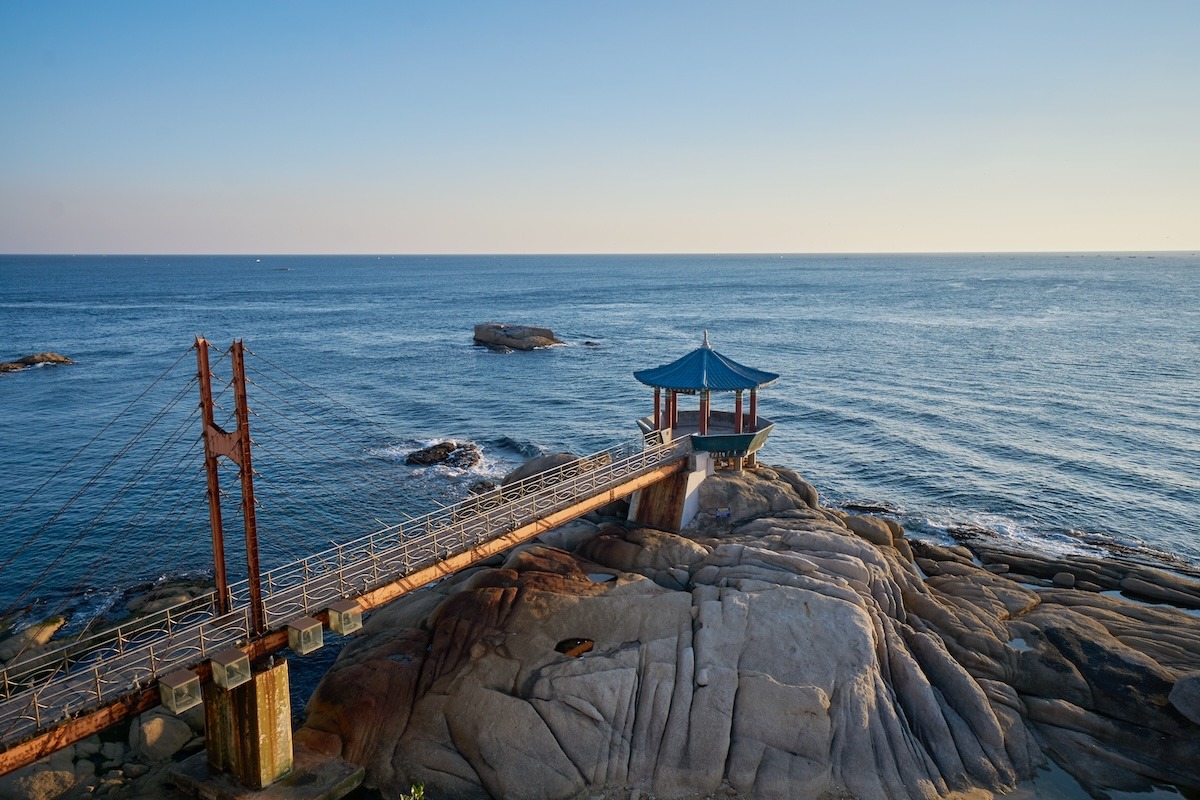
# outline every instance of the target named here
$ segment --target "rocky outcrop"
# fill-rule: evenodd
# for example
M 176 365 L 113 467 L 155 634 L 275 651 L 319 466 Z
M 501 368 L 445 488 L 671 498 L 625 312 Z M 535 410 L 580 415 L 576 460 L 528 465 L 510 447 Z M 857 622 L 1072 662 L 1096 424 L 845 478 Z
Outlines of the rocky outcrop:
M 71 359 L 58 353 L 44 352 L 23 357 L 11 362 L 0 362 L 0 373 L 19 371 L 31 366 L 43 364 L 59 365 L 76 363 Z
M 1072 588 L 1057 587 L 1051 578 L 1035 585 L 1009 570 L 996 573 L 978 564 L 971 554 L 916 542 L 912 543 L 937 606 L 916 610 L 922 625 L 937 636 L 1009 715 L 1023 718 L 1044 751 L 1098 797 L 1105 788 L 1139 792 L 1158 782 L 1200 788 L 1200 726 L 1169 699 L 1187 697 L 1186 677 L 1200 669 L 1200 619 L 1170 606 L 1148 606 L 1080 587 L 1078 579 Z M 1018 557 L 1027 569 L 1042 557 Z M 1194 592 L 1179 575 L 1171 581 Z
M 481 452 L 478 446 L 470 442 L 462 442 L 448 441 L 435 444 L 408 454 L 405 460 L 406 464 L 419 466 L 444 465 L 460 469 L 468 469 L 478 463 L 482 456 Z
M 1110 745 L 1117 771 L 1100 776 L 1118 786 L 1161 781 L 1189 784 L 1198 731 L 1166 704 L 1178 668 L 1105 632 L 1125 609 L 1142 616 L 1144 608 L 1106 598 L 1106 623 L 981 568 L 961 552 L 922 549 L 921 559 L 936 573 L 925 581 L 899 526 L 885 520 L 834 513 L 816 506 L 815 492 L 795 474 L 763 469 L 757 475 L 721 476 L 705 481 L 705 512 L 685 535 L 580 522 L 548 540 L 577 552 L 539 545 L 519 549 L 497 568 L 479 570 L 379 612 L 342 656 L 311 700 L 299 740 L 368 766 L 368 782 L 390 793 L 422 780 L 442 797 L 572 797 L 579 793 L 632 788 L 663 798 L 705 797 L 719 791 L 754 798 L 928 798 L 1004 790 L 1033 772 L 1048 752 L 1080 776 L 1101 774 L 1081 760 Z M 1130 747 L 1143 731 L 1169 732 L 1175 745 L 1159 754 Z M 555 646 L 578 638 L 592 641 L 591 651 L 574 659 Z
M 367 766 L 368 783 L 393 794 L 419 779 L 441 798 L 568 798 L 612 790 L 652 792 L 655 797 L 860 798 L 984 797 L 1008 789 L 1051 757 L 1099 796 L 1105 787 L 1133 790 L 1159 783 L 1200 787 L 1200 728 L 1194 719 L 1200 656 L 1200 620 L 1170 607 L 1151 607 L 1077 588 L 1035 588 L 981 565 L 970 551 L 909 541 L 894 521 L 819 508 L 813 488 L 789 470 L 761 468 L 755 473 L 711 477 L 702 487 L 703 512 L 683 535 L 578 521 L 512 553 L 504 564 L 473 570 L 379 611 L 341 656 L 312 698 L 298 741 Z M 590 640 L 593 649 L 575 658 L 563 641 Z
M 527 351 L 539 348 L 544 348 L 563 343 L 550 329 L 538 327 L 489 322 L 475 325 L 474 330 L 474 340 L 475 344 L 506 352 L 513 350 Z
M 1167 603 L 1189 609 L 1200 609 L 1200 574 L 1180 564 L 1181 574 L 1139 563 L 1075 554 L 1068 558 L 1042 554 L 1013 552 L 976 532 L 969 541 L 973 552 L 987 569 L 1005 575 L 1013 580 L 1040 587 L 1078 588 L 1093 592 L 1118 591 L 1131 598 L 1153 603 Z

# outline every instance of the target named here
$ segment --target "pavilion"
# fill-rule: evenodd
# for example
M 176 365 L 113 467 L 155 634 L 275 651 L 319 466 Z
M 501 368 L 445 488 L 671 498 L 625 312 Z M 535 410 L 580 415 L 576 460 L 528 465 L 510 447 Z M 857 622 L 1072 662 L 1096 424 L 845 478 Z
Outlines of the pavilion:
M 711 349 L 706 330 L 702 346 L 673 362 L 655 368 L 635 371 L 633 376 L 640 382 L 654 388 L 654 410 L 652 415 L 638 420 L 639 428 L 648 435 L 659 431 L 665 440 L 691 435 L 694 449 L 707 452 L 717 465 L 738 469 L 755 464 L 755 454 L 763 445 L 773 426 L 771 421 L 757 415 L 757 390 L 779 379 L 777 374 L 743 365 Z M 714 411 L 711 406 L 712 392 L 731 392 L 735 394 L 733 411 Z M 699 409 L 695 411 L 679 411 L 678 396 L 699 394 Z M 744 413 L 743 394 L 749 391 L 749 411 Z

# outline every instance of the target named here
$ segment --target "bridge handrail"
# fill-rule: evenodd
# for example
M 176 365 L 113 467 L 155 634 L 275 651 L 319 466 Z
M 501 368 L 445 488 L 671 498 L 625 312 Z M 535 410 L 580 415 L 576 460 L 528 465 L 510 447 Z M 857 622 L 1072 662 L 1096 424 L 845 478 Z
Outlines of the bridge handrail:
M 142 627 L 132 636 L 106 640 L 116 651 L 93 648 L 88 652 L 101 654 L 87 670 L 78 670 L 78 664 L 87 663 L 83 658 L 69 665 L 62 659 L 52 667 L 52 676 L 48 681 L 45 675 L 24 673 L 33 686 L 14 680 L 5 687 L 7 698 L 0 700 L 0 742 L 14 742 L 26 735 L 45 729 L 66 718 L 102 705 L 107 701 L 149 685 L 161 675 L 185 665 L 198 663 L 214 652 L 246 643 L 252 630 L 249 609 L 244 606 L 221 616 L 210 615 L 205 621 L 173 629 L 165 627 Z
M 264 597 L 267 619 L 273 621 L 277 618 L 292 619 L 324 608 L 330 601 L 362 593 L 467 550 L 546 515 L 666 463 L 670 463 L 691 452 L 690 440 L 683 439 L 664 445 L 658 444 L 613 460 L 607 456 L 619 455 L 619 450 L 604 451 L 492 491 L 508 497 L 500 503 L 490 506 L 487 493 L 402 525 L 402 530 L 384 529 L 385 537 L 374 534 L 328 550 L 278 569 L 272 579 L 272 591 Z M 319 593 L 310 593 L 309 586 L 319 586 Z M 294 588 L 305 587 L 298 599 Z M 329 576 L 319 585 L 315 578 Z
M 325 550 L 268 571 L 262 577 L 265 603 L 274 594 L 297 583 L 296 577 L 306 580 L 335 566 L 342 568 L 364 556 L 347 560 L 346 554 L 364 554 L 377 551 L 380 543 L 420 545 L 422 538 L 442 532 L 458 523 L 528 498 L 551 487 L 565 488 L 578 485 L 581 476 L 599 470 L 608 475 L 615 464 L 627 467 L 631 461 L 662 463 L 675 460 L 682 454 L 690 451 L 690 440 L 680 440 L 664 445 L 659 443 L 643 448 L 641 440 L 620 445 L 585 456 L 506 485 L 500 486 L 427 514 L 330 547 Z M 248 583 L 241 581 L 231 587 L 235 600 L 248 601 Z
M 391 534 L 402 538 L 406 533 L 430 529 L 431 525 L 442 519 L 454 517 L 469 509 L 485 510 L 513 499 L 517 499 L 538 488 L 560 481 L 569 474 L 577 474 L 582 465 L 594 464 L 604 459 L 623 458 L 635 453 L 634 443 L 625 443 L 588 456 L 576 458 L 572 462 L 557 466 L 505 486 L 499 486 L 454 504 L 406 521 L 385 527 L 370 534 L 340 544 L 264 573 L 263 582 L 265 587 L 273 578 L 286 574 L 289 570 L 300 569 L 305 562 L 319 561 L 324 557 L 345 552 L 364 544 L 371 544 L 379 536 Z M 239 590 L 247 592 L 245 580 L 233 585 Z
M 665 443 L 648 438 L 586 456 L 406 522 L 393 525 L 275 569 L 263 575 L 268 628 L 275 630 L 302 614 L 324 609 L 331 601 L 363 593 L 504 534 L 534 520 L 689 454 L 692 449 L 689 437 Z M 249 609 L 246 603 L 217 618 L 214 594 L 209 594 L 57 647 L 0 669 L 0 743 L 9 743 L 153 682 L 161 674 L 198 663 L 217 650 L 245 644 L 252 634 Z M 230 588 L 235 599 L 248 599 L 248 584 L 244 581 Z M 94 661 L 89 671 L 77 669 Z M 501 516 L 506 526 L 495 527 Z

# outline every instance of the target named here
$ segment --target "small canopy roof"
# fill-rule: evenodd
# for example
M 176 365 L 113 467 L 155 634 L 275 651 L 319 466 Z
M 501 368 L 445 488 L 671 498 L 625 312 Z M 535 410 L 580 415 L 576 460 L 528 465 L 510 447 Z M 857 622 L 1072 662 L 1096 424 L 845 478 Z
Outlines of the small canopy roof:
M 650 386 L 676 391 L 733 391 L 757 388 L 775 381 L 780 375 L 741 365 L 711 349 L 706 330 L 702 346 L 670 364 L 634 372 L 634 377 L 642 383 Z

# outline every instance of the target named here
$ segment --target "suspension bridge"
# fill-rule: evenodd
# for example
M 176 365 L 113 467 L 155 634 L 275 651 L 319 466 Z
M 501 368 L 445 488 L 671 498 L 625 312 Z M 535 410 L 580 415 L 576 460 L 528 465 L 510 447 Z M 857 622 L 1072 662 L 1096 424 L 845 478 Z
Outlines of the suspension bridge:
M 398 488 L 390 479 L 361 481 L 342 468 L 362 460 L 353 449 L 340 458 L 311 452 L 321 440 L 344 447 L 344 430 L 323 438 L 315 417 L 295 396 L 295 390 L 272 384 L 269 373 L 247 367 L 245 346 L 237 340 L 227 352 L 232 379 L 215 387 L 207 340 L 196 338 L 196 377 L 166 405 L 183 407 L 196 389 L 201 402 L 152 447 L 142 435 L 169 415 L 157 413 L 120 452 L 150 456 L 100 513 L 123 516 L 126 504 L 138 503 L 115 541 L 95 544 L 101 526 L 94 522 L 76 526 L 67 544 L 15 598 L 0 619 L 9 618 L 46 580 L 71 574 L 62 559 L 89 544 L 100 553 L 92 573 L 128 552 L 129 539 L 148 535 L 161 547 L 172 541 L 184 561 L 195 561 L 198 540 L 211 541 L 213 588 L 193 598 L 101 626 L 93 618 L 69 636 L 23 647 L 0 668 L 0 776 L 161 703 L 176 713 L 204 705 L 208 766 L 252 788 L 266 787 L 293 768 L 286 660 L 264 659 L 286 649 L 300 657 L 322 646 L 325 629 L 348 635 L 362 626 L 362 614 L 620 499 L 631 497 L 630 518 L 646 525 L 678 530 L 694 512 L 699 484 L 715 469 L 739 469 L 754 460 L 773 424 L 757 415 L 757 389 L 779 376 L 736 363 L 710 349 L 706 333 L 703 346 L 670 364 L 634 373 L 639 381 L 654 388 L 653 414 L 639 421 L 640 438 L 477 493 L 425 515 L 387 524 L 377 517 L 393 515 Z M 331 529 L 360 531 L 323 550 L 262 570 L 259 531 L 274 533 L 272 555 L 290 551 L 296 527 L 312 521 L 303 507 L 303 491 L 323 493 L 322 511 Z M 263 440 L 300 459 L 312 472 L 296 475 L 270 506 L 286 509 L 281 523 L 259 525 L 255 462 Z M 232 495 L 222 487 L 221 468 L 237 467 L 246 577 L 229 581 L 222 500 Z M 45 548 L 39 541 L 79 496 L 78 492 L 0 560 L 0 573 Z M 252 384 L 277 406 L 299 412 L 289 427 L 272 428 L 266 414 L 255 414 L 255 439 L 251 439 L 248 386 Z M 346 487 L 368 506 L 357 523 L 332 486 Z M 737 393 L 733 413 L 711 410 L 713 391 Z M 699 412 L 679 412 L 679 395 L 700 395 Z M 168 503 L 167 522 L 147 521 L 156 501 Z M 107 464 L 88 479 L 86 489 L 109 481 Z M 198 424 L 202 453 L 183 446 Z M 207 507 L 207 525 L 186 512 Z M 742 392 L 750 391 L 750 414 L 743 413 Z M 274 730 L 255 741 L 245 730 Z M 179 454 L 177 467 L 165 468 L 171 453 Z M 322 541 L 322 528 L 303 541 Z M 45 483 L 21 505 L 34 503 Z M 292 474 L 292 466 L 265 470 Z M 232 412 L 219 405 L 232 396 Z
M 349 633 L 357 626 L 356 616 L 682 471 L 693 449 L 689 436 L 666 440 L 659 434 L 583 457 L 522 480 L 496 487 L 419 517 L 381 526 L 317 553 L 259 572 L 257 537 L 243 347 L 237 341 L 231 351 L 235 405 L 233 431 L 216 425 L 206 340 L 196 340 L 200 402 L 216 589 L 200 597 L 97 631 L 89 631 L 16 655 L 0 671 L 0 775 L 8 772 L 160 703 L 176 707 L 198 698 L 194 684 L 228 669 L 228 653 L 240 653 L 252 661 L 288 647 L 303 653 L 319 642 L 326 626 Z M 242 483 L 240 512 L 245 524 L 248 578 L 230 583 L 226 581 L 217 463 L 222 457 L 236 463 Z

